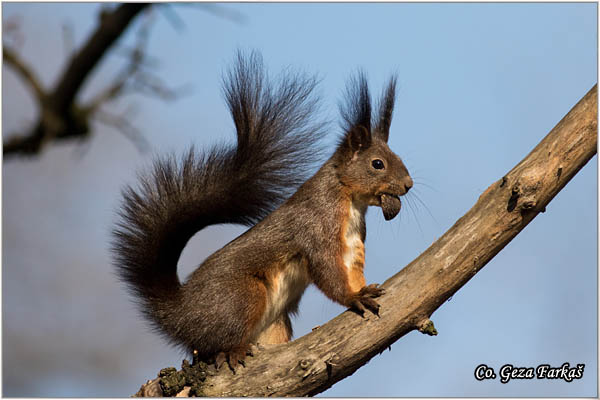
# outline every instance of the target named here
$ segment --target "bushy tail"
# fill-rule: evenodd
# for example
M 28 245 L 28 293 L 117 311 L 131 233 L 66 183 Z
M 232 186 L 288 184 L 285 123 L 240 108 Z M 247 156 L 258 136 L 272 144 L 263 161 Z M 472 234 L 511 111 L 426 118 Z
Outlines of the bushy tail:
M 128 187 L 124 190 L 124 201 L 119 214 L 120 220 L 114 234 L 113 248 L 118 273 L 138 299 L 142 310 L 157 327 L 165 327 L 178 302 L 180 284 L 176 272 L 177 263 L 184 246 L 195 233 L 208 225 L 226 223 L 253 225 L 273 210 L 284 200 L 306 179 L 310 168 L 319 155 L 316 144 L 321 137 L 322 124 L 314 122 L 317 109 L 317 100 L 313 93 L 317 82 L 315 78 L 289 72 L 280 76 L 274 83 L 268 80 L 260 55 L 253 53 L 248 56 L 238 53 L 236 62 L 226 75 L 223 82 L 224 95 L 235 125 L 237 134 L 237 147 L 216 146 L 209 151 L 199 153 L 191 149 L 180 161 L 172 156 L 155 161 L 152 171 L 140 177 L 138 188 Z

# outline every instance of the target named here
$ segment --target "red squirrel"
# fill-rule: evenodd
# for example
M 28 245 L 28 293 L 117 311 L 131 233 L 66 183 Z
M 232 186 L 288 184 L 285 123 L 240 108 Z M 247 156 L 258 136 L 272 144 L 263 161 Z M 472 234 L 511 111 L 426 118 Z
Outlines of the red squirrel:
M 322 125 L 313 122 L 317 102 L 313 94 L 317 79 L 289 73 L 274 83 L 268 80 L 260 56 L 253 52 L 250 56 L 238 55 L 236 62 L 223 81 L 224 95 L 236 128 L 238 146 L 218 146 L 200 153 L 192 149 L 179 161 L 173 157 L 157 159 L 151 172 L 142 177 L 138 188 L 127 186 L 113 243 L 118 274 L 136 296 L 143 313 L 171 342 L 197 354 L 199 358 L 214 361 L 218 369 L 226 360 L 233 370 L 243 361 L 252 344 L 286 343 L 292 338 L 291 314 L 296 312 L 300 299 L 308 285 L 314 284 L 329 298 L 364 315 L 366 309 L 378 315 L 379 305 L 375 299 L 385 292 L 376 284 L 366 285 L 363 271 L 365 259 L 364 243 L 366 234 L 365 215 L 368 206 L 380 206 L 387 220 L 400 212 L 401 203 L 399 197 L 407 193 L 414 183 L 402 161 L 387 145 L 395 98 L 396 78 L 390 79 L 374 113 L 365 76 L 361 72 L 348 84 L 345 104 L 341 108 L 343 133 L 333 154 L 314 175 L 303 183 L 322 132 Z M 184 246 L 195 233 L 209 225 L 223 223 L 245 224 L 252 227 L 210 256 L 182 284 L 177 277 L 177 263 Z M 297 191 L 287 198 L 299 184 Z

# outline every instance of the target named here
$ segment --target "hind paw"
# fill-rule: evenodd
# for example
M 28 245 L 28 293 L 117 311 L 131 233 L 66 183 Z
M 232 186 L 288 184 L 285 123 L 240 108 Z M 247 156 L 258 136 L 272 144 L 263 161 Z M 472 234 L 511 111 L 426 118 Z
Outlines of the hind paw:
M 249 346 L 243 346 L 231 350 L 227 352 L 222 352 L 218 353 L 215 359 L 215 366 L 218 371 L 226 360 L 230 368 L 235 375 L 237 369 L 241 364 L 244 368 L 246 366 L 245 359 L 247 355 L 254 356 Z

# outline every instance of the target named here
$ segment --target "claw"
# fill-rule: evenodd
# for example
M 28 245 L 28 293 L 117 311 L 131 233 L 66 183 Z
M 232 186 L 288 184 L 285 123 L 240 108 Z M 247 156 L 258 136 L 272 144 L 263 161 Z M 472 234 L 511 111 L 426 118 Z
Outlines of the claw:
M 380 306 L 376 301 L 369 297 L 366 297 L 361 299 L 361 301 L 366 308 L 367 308 L 376 315 L 379 316 L 379 310 Z
M 373 299 L 378 297 L 385 293 L 384 289 L 378 287 L 378 284 L 370 284 L 370 285 L 363 287 L 359 292 L 354 295 L 354 297 L 350 303 L 350 308 L 354 309 L 358 314 L 365 318 L 365 310 L 368 309 L 374 314 L 379 317 L 379 313 L 380 305 Z
M 235 373 L 236 375 L 236 370 L 238 362 L 239 361 L 235 355 L 231 354 L 229 356 L 228 364 L 234 375 Z
M 215 359 L 215 366 L 217 370 L 219 370 L 227 358 L 224 352 L 219 352 L 221 353 L 218 353 Z
M 350 308 L 357 312 L 361 317 L 365 318 L 365 308 L 361 302 L 360 299 L 355 299 L 351 301 Z
M 246 355 L 249 350 L 249 348 L 242 347 L 234 349 L 228 353 L 228 364 L 233 373 L 236 374 L 236 370 L 239 365 L 246 366 L 245 359 Z

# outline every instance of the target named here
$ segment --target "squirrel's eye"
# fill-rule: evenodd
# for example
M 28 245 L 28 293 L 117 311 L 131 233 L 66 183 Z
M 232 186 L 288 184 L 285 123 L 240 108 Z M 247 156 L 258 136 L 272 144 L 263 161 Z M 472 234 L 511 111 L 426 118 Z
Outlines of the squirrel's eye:
M 382 160 L 378 159 L 376 159 L 372 161 L 372 166 L 376 169 L 382 169 L 384 168 L 384 164 Z

